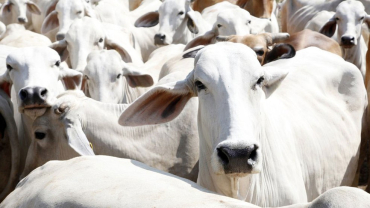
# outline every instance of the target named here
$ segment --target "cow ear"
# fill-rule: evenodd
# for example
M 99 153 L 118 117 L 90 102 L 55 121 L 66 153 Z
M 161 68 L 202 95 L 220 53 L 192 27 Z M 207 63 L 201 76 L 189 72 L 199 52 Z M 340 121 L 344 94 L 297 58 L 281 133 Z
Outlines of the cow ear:
M 323 34 L 328 37 L 332 37 L 334 34 L 335 33 L 337 24 L 335 16 L 335 14 L 320 30 L 319 32 L 322 34 Z
M 198 34 L 199 32 L 199 26 L 198 19 L 202 17 L 199 16 L 201 16 L 199 12 L 196 12 L 192 10 L 191 10 L 187 12 L 188 21 L 187 22 L 187 26 L 190 31 L 195 34 Z
M 12 84 L 11 80 L 9 76 L 9 72 L 7 71 L 2 75 L 0 77 L 0 89 L 4 91 L 10 98 L 11 96 L 11 88 Z
M 272 67 L 263 67 L 265 68 L 264 75 L 264 79 L 263 86 L 266 87 L 270 87 L 281 80 L 283 80 L 289 73 L 289 72 L 286 68 Z
M 27 7 L 28 11 L 29 11 L 34 14 L 39 15 L 41 15 L 41 12 L 39 8 L 34 2 L 30 1 L 29 1 L 26 3 Z
M 120 55 L 123 61 L 127 63 L 128 63 L 132 62 L 132 58 L 131 56 L 125 48 L 124 45 L 113 39 L 108 36 L 107 36 L 105 40 L 105 43 L 108 49 L 112 49 L 117 51 Z
M 370 15 L 366 15 L 364 19 L 364 24 L 365 22 L 370 29 Z
M 66 88 L 67 89 L 73 89 L 71 90 L 77 89 L 81 89 L 82 79 L 83 75 L 82 73 L 72 69 L 69 69 L 68 66 L 64 63 L 62 63 L 60 67 L 59 79 L 63 81 Z
M 184 50 L 185 51 L 191 48 L 198 46 L 203 45 L 203 46 L 211 44 L 218 34 L 218 33 L 213 30 L 212 30 L 201 36 L 197 37 L 191 41 L 187 44 Z
M 139 70 L 133 69 L 135 68 L 130 67 L 125 63 L 124 62 L 123 73 L 123 77 L 124 75 L 127 79 L 130 86 L 134 88 L 137 87 L 148 87 L 153 86 L 154 82 L 153 77 L 149 74 Z
M 206 46 L 201 45 L 187 50 L 186 51 L 185 50 L 182 56 L 184 58 L 195 58 L 196 54 L 202 49 Z
M 119 119 L 119 124 L 125 126 L 132 126 L 151 125 L 163 123 L 168 122 L 174 119 L 181 113 L 184 108 L 186 104 L 194 95 L 194 94 L 187 84 L 189 76 L 184 80 L 155 87 L 140 97 L 129 106 L 122 114 Z
M 91 146 L 86 136 L 82 130 L 81 124 L 78 120 L 67 126 L 66 129 L 67 138 L 69 146 L 76 151 L 79 155 L 84 156 L 90 156 L 95 155 Z
M 57 15 L 58 14 L 57 11 L 53 11 L 46 17 L 42 25 L 41 32 L 43 34 L 45 34 L 54 29 L 58 27 L 59 27 L 59 21 Z
M 296 52 L 293 46 L 290 46 L 292 45 L 281 43 L 283 44 L 278 44 L 274 46 L 274 47 L 271 51 L 267 53 L 265 58 L 263 62 L 263 64 L 266 64 L 273 61 L 280 59 L 284 59 L 291 58 L 295 56 Z
M 3 4 L 0 11 L 0 16 L 1 14 L 2 19 L 7 19 L 11 18 L 10 15 L 12 13 L 10 13 L 12 9 L 13 6 L 12 3 L 8 2 L 4 4 Z
M 216 40 L 220 42 L 225 42 L 230 40 L 236 36 L 234 35 L 230 35 L 232 36 L 218 36 L 217 35 Z
M 91 97 L 89 91 L 88 83 L 87 78 L 86 76 L 83 76 L 82 84 L 81 89 L 84 93 L 86 97 Z
M 159 14 L 156 10 L 156 12 L 150 12 L 146 14 L 145 14 L 137 19 L 135 23 L 135 27 L 152 27 L 156 26 L 159 22 Z
M 94 11 L 90 6 L 91 5 L 85 5 L 84 10 L 85 16 L 91 17 L 92 18 L 96 18 L 96 15 Z
M 55 11 L 56 6 L 59 1 L 58 0 L 54 0 L 51 5 L 47 8 L 45 16 L 48 16 L 51 12 Z
M 64 40 L 58 41 L 55 42 L 50 45 L 49 47 L 55 50 L 60 55 L 61 59 L 62 62 L 66 60 L 68 58 L 69 54 L 67 48 L 67 43 L 65 39 Z

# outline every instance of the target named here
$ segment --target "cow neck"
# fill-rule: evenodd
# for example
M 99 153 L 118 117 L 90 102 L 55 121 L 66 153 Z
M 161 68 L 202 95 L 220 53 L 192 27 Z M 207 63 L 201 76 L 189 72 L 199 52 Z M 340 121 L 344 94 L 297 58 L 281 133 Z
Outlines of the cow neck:
M 355 65 L 359 68 L 363 76 L 365 77 L 366 69 L 366 53 L 367 49 L 366 44 L 362 36 L 359 37 L 357 41 L 357 45 L 352 47 L 353 48 L 346 49 L 342 47 L 341 46 L 342 53 L 342 57 L 347 61 L 354 64 Z
M 126 80 L 123 84 L 124 86 L 124 88 L 122 97 L 122 101 L 121 99 L 120 103 L 125 104 L 129 104 L 136 100 L 139 97 L 146 91 L 145 88 L 141 87 L 137 87 L 133 88 L 134 87 L 129 86 L 128 81 L 126 77 L 127 82 Z

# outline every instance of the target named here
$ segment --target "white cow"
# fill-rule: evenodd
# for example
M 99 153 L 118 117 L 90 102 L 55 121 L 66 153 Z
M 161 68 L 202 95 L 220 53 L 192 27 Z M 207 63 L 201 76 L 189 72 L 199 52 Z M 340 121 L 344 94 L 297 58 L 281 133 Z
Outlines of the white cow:
M 118 26 L 106 23 L 102 23 L 95 19 L 88 17 L 84 17 L 75 21 L 70 27 L 65 39 L 53 43 L 50 47 L 58 51 L 63 60 L 67 60 L 68 56 L 71 63 L 71 67 L 76 70 L 82 72 L 86 66 L 87 62 L 87 58 L 90 53 L 95 50 L 102 50 L 106 47 L 117 50 L 120 54 L 123 60 L 127 63 L 131 62 L 139 65 L 143 63 L 139 48 L 136 40 L 132 33 Z
M 137 161 L 104 156 L 85 156 L 66 161 L 52 161 L 37 169 L 19 183 L 17 187 L 1 204 L 0 208 L 13 207 L 56 207 L 60 208 L 69 207 L 81 208 L 90 207 L 123 207 L 138 208 L 142 207 L 181 208 L 191 207 L 234 208 L 258 208 L 257 206 L 238 200 L 216 194 L 190 181 L 150 167 Z M 326 192 L 310 203 L 289 206 L 289 208 L 344 208 L 353 207 L 364 208 L 370 206 L 370 195 L 360 189 L 348 187 L 338 187 Z M 271 200 L 279 200 L 275 198 Z
M 163 65 L 170 59 L 178 54 L 181 54 L 185 46 L 181 44 L 177 45 L 171 45 L 173 44 L 159 48 L 154 51 L 147 62 L 143 65 L 138 67 L 132 64 L 128 64 L 121 60 L 121 58 L 117 52 L 113 50 L 92 52 L 88 57 L 87 66 L 84 71 L 84 81 L 83 90 L 87 96 L 99 101 L 108 103 L 123 104 L 131 103 L 150 88 L 157 81 Z
M 14 104 L 22 115 L 19 117 L 15 115 L 17 124 L 19 140 L 21 152 L 21 171 L 23 169 L 28 148 L 31 141 L 31 135 L 32 119 L 44 113 L 45 109 L 40 107 L 46 107 L 48 103 L 52 103 L 60 92 L 64 91 L 64 88 L 60 80 L 63 80 L 67 88 L 73 88 L 80 87 L 82 80 L 82 74 L 74 70 L 63 67 L 60 62 L 60 58 L 56 52 L 47 47 L 27 47 L 14 50 L 7 56 L 6 63 L 7 70 L 0 77 L 0 85 L 3 90 L 10 93 L 10 87 L 13 86 L 12 97 Z
M 7 94 L 0 90 L 0 137 L 1 141 L 0 148 L 0 155 L 1 159 L 0 168 L 0 202 L 12 191 L 13 191 L 17 183 L 20 172 L 19 165 L 19 160 L 20 154 L 18 138 L 17 129 L 15 121 L 13 117 L 13 106 Z
M 332 37 L 336 31 L 338 26 L 337 36 L 333 38 L 340 44 L 342 51 L 342 57 L 347 61 L 352 63 L 357 66 L 360 70 L 363 76 L 365 76 L 366 68 L 366 58 L 367 46 L 362 35 L 362 23 L 370 24 L 370 16 L 365 12 L 365 8 L 361 2 L 352 0 L 347 0 L 338 5 L 335 12 L 323 12 L 319 13 L 319 16 L 326 17 L 325 21 L 319 23 L 318 27 L 322 26 L 321 27 L 320 32 L 329 37 Z M 317 23 L 319 22 L 314 20 L 312 21 Z
M 2 6 L 0 12 L 0 20 L 6 24 L 7 25 L 12 23 L 16 23 L 25 24 L 28 29 L 32 24 L 31 14 L 41 15 L 41 12 L 39 8 L 33 1 L 29 0 L 7 0 Z
M 311 201 L 327 190 L 342 185 L 351 185 L 356 172 L 360 140 L 362 115 L 367 104 L 363 79 L 358 69 L 338 56 L 316 48 L 310 48 L 298 51 L 294 58 L 276 61 L 261 67 L 253 50 L 244 45 L 232 43 L 219 43 L 207 47 L 199 52 L 195 59 L 195 68 L 185 80 L 158 86 L 150 90 L 130 105 L 120 117 L 119 124 L 126 126 L 135 126 L 168 122 L 177 117 L 189 99 L 195 96 L 199 98 L 198 126 L 200 141 L 200 150 L 198 184 L 220 194 L 244 200 L 260 206 L 278 206 Z

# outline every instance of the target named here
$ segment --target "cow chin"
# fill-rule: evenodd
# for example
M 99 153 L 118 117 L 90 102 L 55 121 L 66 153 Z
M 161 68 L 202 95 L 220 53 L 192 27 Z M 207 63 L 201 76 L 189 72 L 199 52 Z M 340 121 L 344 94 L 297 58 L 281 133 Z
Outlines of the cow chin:
M 219 157 L 217 151 L 215 150 L 212 155 L 211 158 L 211 164 L 214 174 L 219 175 L 224 175 L 230 177 L 236 178 L 245 177 L 251 174 L 257 174 L 261 172 L 262 166 L 261 157 L 258 157 L 253 166 L 254 167 L 248 168 L 242 167 L 242 165 L 236 168 L 231 169 L 224 165 L 222 161 Z M 257 150 L 259 155 L 261 156 L 261 154 L 260 150 Z

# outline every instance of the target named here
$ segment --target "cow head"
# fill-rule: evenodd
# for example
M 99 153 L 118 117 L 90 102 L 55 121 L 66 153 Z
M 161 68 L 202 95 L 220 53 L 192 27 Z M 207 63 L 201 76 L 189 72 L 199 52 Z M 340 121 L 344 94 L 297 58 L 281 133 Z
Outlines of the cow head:
M 6 61 L 7 70 L 4 74 L 0 76 L 0 86 L 7 92 L 9 92 L 10 86 L 13 85 L 15 90 L 18 94 L 17 98 L 19 111 L 26 114 L 31 117 L 42 115 L 46 111 L 45 107 L 49 107 L 56 97 L 60 92 L 60 85 L 57 84 L 62 79 L 71 88 L 80 88 L 82 80 L 82 74 L 66 67 L 61 63 L 59 55 L 54 51 L 47 47 L 28 47 L 18 49 L 8 55 Z
M 152 76 L 143 71 L 137 70 L 125 63 L 117 52 L 113 50 L 105 50 L 101 51 L 95 51 L 89 54 L 88 59 L 88 63 L 84 71 L 84 85 L 83 87 L 85 94 L 94 99 L 102 102 L 119 104 L 120 103 L 128 103 L 127 98 L 128 88 L 143 87 L 148 87 L 152 86 L 154 82 Z
M 198 52 L 195 58 L 195 67 L 185 80 L 180 81 L 155 87 L 132 103 L 122 114 L 119 120 L 120 124 L 126 126 L 134 126 L 164 123 L 170 121 L 178 116 L 190 98 L 197 96 L 199 100 L 198 125 L 200 140 L 200 164 L 207 163 L 209 170 L 215 175 L 221 175 L 233 177 L 242 177 L 252 173 L 258 173 L 262 166 L 261 147 L 259 142 L 261 125 L 263 125 L 263 103 L 265 96 L 262 86 L 269 83 L 271 78 L 278 80 L 278 76 L 267 76 L 257 59 L 255 52 L 243 44 L 226 43 L 212 44 Z
M 336 12 L 334 16 L 321 28 L 320 33 L 321 33 L 329 37 L 333 36 L 336 30 L 337 25 L 338 27 L 338 40 L 340 41 L 340 45 L 345 48 L 350 48 L 356 46 L 361 37 L 361 29 L 362 23 L 370 24 L 370 17 L 365 11 L 363 4 L 359 1 L 355 1 L 349 0 L 351 1 L 345 1 L 339 4 L 337 8 L 336 7 Z
M 86 0 L 59 0 L 54 2 L 54 4 L 50 5 L 49 9 L 49 13 L 45 19 L 42 26 L 41 31 L 43 35 L 50 31 L 58 27 L 60 28 L 56 36 L 56 40 L 63 40 L 71 24 L 77 19 L 81 19 L 85 16 L 89 16 L 91 17 L 95 16 L 90 4 L 90 1 Z
M 287 44 L 278 44 L 274 46 L 273 45 L 289 38 L 290 37 L 288 33 L 263 33 L 256 35 L 249 34 L 251 35 L 239 36 L 234 35 L 232 36 L 219 36 L 215 38 L 219 41 L 227 41 L 237 43 L 241 43 L 249 47 L 254 50 L 260 63 L 263 65 L 278 59 L 290 58 L 295 56 L 295 49 L 291 45 Z M 272 51 L 268 48 L 273 46 Z
M 188 41 L 181 41 L 185 33 L 186 27 L 190 30 L 190 32 L 195 34 L 199 33 L 199 27 L 197 23 L 199 18 L 201 18 L 200 12 L 194 12 L 191 7 L 191 2 L 194 0 L 165 0 L 159 8 L 158 12 L 151 12 L 139 18 L 135 23 L 135 27 L 153 27 L 159 23 L 159 32 L 155 35 L 154 40 L 155 45 L 168 45 L 174 43 L 185 43 Z
M 67 115 L 73 106 L 71 103 L 60 101 L 58 100 L 55 105 L 47 110 L 45 114 L 39 117 L 34 121 L 32 129 L 33 132 L 30 146 L 28 150 L 25 167 L 21 177 L 22 178 L 26 176 L 33 170 L 51 160 L 64 160 L 83 155 L 95 155 L 92 148 L 82 129 L 80 121 L 75 117 L 68 117 L 68 119 L 64 119 Z M 84 97 L 83 93 L 77 91 L 73 93 L 77 93 L 79 97 Z
M 65 39 L 53 43 L 50 47 L 57 51 L 60 55 L 62 60 L 69 58 L 72 68 L 82 73 L 87 63 L 87 58 L 90 53 L 95 50 L 102 50 L 105 48 L 114 49 L 118 51 L 125 62 L 132 62 L 137 59 L 142 62 L 141 58 L 133 48 L 132 46 L 134 41 L 133 36 L 127 33 L 116 35 L 116 30 L 108 31 L 99 20 L 88 17 L 84 17 L 81 19 L 75 20 L 71 25 L 66 35 Z M 132 57 L 135 53 L 138 58 Z
M 27 11 L 34 14 L 40 15 L 42 13 L 41 12 L 37 5 L 33 2 L 29 0 L 8 0 L 2 7 L 0 11 L 2 17 L 7 16 L 7 13 L 11 13 L 14 12 L 17 16 L 18 23 L 24 24 L 28 22 L 27 13 Z

